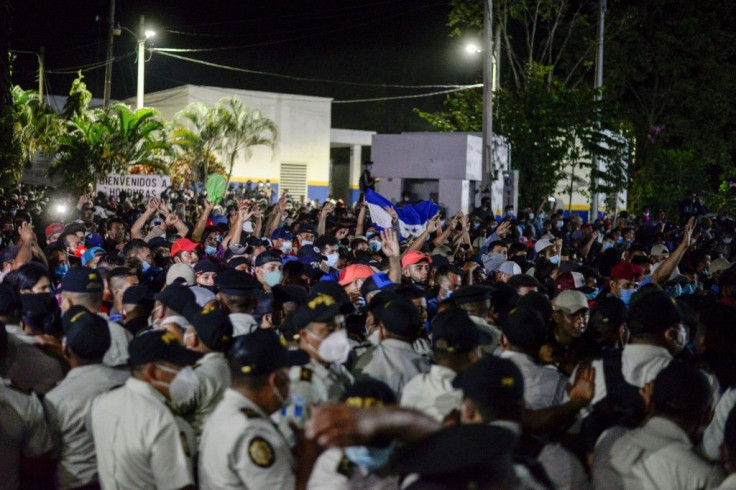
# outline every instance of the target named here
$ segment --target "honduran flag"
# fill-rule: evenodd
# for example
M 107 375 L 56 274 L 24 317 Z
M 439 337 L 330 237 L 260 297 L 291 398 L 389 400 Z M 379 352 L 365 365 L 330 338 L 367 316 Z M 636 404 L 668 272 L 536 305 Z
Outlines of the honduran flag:
M 425 230 L 426 224 L 439 210 L 439 206 L 431 201 L 424 201 L 414 204 L 407 204 L 401 208 L 396 207 L 387 199 L 381 195 L 370 189 L 366 189 L 365 200 L 373 222 L 378 229 L 391 228 L 392 219 L 390 214 L 383 209 L 388 205 L 395 210 L 398 217 L 401 238 L 407 238 L 411 236 L 418 236 Z

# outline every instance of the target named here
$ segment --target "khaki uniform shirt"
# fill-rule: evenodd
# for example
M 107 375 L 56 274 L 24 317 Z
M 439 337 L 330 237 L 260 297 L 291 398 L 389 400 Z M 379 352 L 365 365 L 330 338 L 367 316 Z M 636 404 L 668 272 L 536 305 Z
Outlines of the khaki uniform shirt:
M 719 484 L 724 476 L 721 470 L 702 459 L 695 453 L 688 435 L 676 424 L 666 418 L 654 416 L 643 427 L 632 430 L 620 437 L 613 445 L 610 451 L 610 464 L 620 479 L 624 489 L 658 489 L 665 490 L 713 488 Z
M 198 379 L 198 388 L 192 399 L 181 406 L 176 406 L 176 411 L 190 424 L 196 435 L 198 442 L 205 422 L 222 398 L 226 389 L 231 385 L 231 374 L 229 366 L 224 354 L 220 352 L 211 352 L 204 355 L 193 367 Z
M 86 424 L 93 400 L 97 396 L 125 383 L 129 376 L 128 372 L 111 368 L 101 363 L 73 368 L 60 384 L 46 395 L 44 402 L 48 410 L 51 429 L 57 444 L 58 454 L 57 484 L 60 489 L 73 488 L 97 482 L 97 465 L 92 434 L 87 431 Z
M 251 400 L 233 389 L 227 389 L 223 398 L 205 425 L 200 446 L 199 470 L 200 489 L 294 489 L 296 481 L 295 476 L 296 463 L 286 440 L 268 416 Z
M 361 376 L 367 376 L 384 382 L 393 390 L 399 400 L 403 389 L 411 379 L 419 374 L 428 372 L 430 368 L 430 360 L 416 353 L 411 344 L 395 339 L 385 339 L 377 346 L 367 351 L 357 360 L 352 374 L 357 378 Z
M 560 404 L 564 394 L 567 378 L 559 373 L 554 367 L 538 365 L 531 357 L 523 353 L 510 351 L 505 351 L 500 354 L 502 358 L 510 359 L 520 370 L 524 380 L 524 397 L 526 409 L 539 410 Z
M 96 313 L 107 321 L 111 339 L 111 344 L 103 359 L 103 363 L 108 366 L 113 367 L 127 366 L 128 358 L 128 344 L 133 338 L 132 333 L 116 322 L 110 321 L 108 316 L 103 313 Z
M 736 388 L 731 387 L 725 392 L 715 406 L 713 418 L 704 432 L 702 444 L 704 454 L 712 460 L 716 461 L 720 460 L 719 447 L 723 442 L 725 426 L 726 421 L 731 410 L 736 404 Z
M 44 395 L 63 379 L 65 375 L 62 365 L 58 359 L 46 353 L 38 340 L 33 336 L 25 334 L 20 327 L 13 325 L 7 325 L 8 339 L 7 356 L 1 364 L 4 365 L 3 376 L 12 381 L 14 385 L 24 391 L 32 391 L 40 395 Z
M 456 372 L 444 366 L 432 365 L 429 372 L 418 375 L 409 381 L 403 389 L 400 406 L 418 410 L 440 422 L 454 410 L 462 410 L 462 391 L 453 388 L 452 382 L 456 376 Z
M 228 315 L 233 327 L 233 337 L 251 333 L 259 328 L 259 326 L 252 315 L 244 313 L 232 313 Z
M 27 395 L 6 385 L 5 381 L 0 378 L 0 488 L 14 490 L 19 488 L 19 469 L 21 457 L 33 458 L 41 456 L 53 450 L 53 442 L 44 417 L 43 407 L 35 394 Z
M 149 383 L 130 377 L 123 387 L 99 396 L 93 403 L 89 422 L 94 439 L 100 485 L 106 489 L 176 489 L 194 484 L 189 439 L 167 405 L 167 399 Z

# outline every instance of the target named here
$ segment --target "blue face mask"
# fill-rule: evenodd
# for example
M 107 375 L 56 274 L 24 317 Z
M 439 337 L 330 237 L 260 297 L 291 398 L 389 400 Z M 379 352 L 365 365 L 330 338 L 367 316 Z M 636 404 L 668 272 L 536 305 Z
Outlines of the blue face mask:
M 619 299 L 628 307 L 630 305 L 631 299 L 634 293 L 635 293 L 635 289 L 623 289 L 622 291 L 621 289 L 621 294 Z
M 212 246 L 208 246 L 205 246 L 204 250 L 205 254 L 210 255 L 215 255 L 217 251 L 217 248 Z
M 560 220 L 559 220 L 556 222 L 557 228 L 562 229 L 564 225 L 564 221 Z
M 370 471 L 376 471 L 384 467 L 388 462 L 393 452 L 393 446 L 389 446 L 385 448 L 377 448 L 360 446 L 345 447 L 345 456 L 352 462 L 358 466 Z
M 361 308 L 365 308 L 367 304 L 365 298 L 361 296 L 360 296 L 355 303 L 354 303 L 356 307 Z
M 696 290 L 696 288 L 694 284 L 690 283 L 682 287 L 682 295 L 686 295 L 695 294 Z
M 602 251 L 605 251 L 613 247 L 614 246 L 613 243 L 609 242 L 604 242 L 602 245 Z
M 382 243 L 379 241 L 374 240 L 369 242 L 369 248 L 370 248 L 372 252 L 377 253 L 381 251 L 382 247 Z
M 274 270 L 276 271 L 264 272 L 264 281 L 269 287 L 273 287 L 281 283 L 283 277 L 281 270 Z
M 452 295 L 453 291 L 452 290 L 448 290 L 445 294 L 441 295 L 440 299 L 443 301 L 449 299 Z
M 554 255 L 556 256 L 553 256 L 549 259 L 550 263 L 554 264 L 555 265 L 559 264 L 560 260 L 560 256 L 558 255 Z
M 222 242 L 223 238 L 221 235 L 216 235 L 215 238 L 215 240 L 218 244 Z
M 59 279 L 61 279 L 65 276 L 69 269 L 69 265 L 68 264 L 65 264 L 61 265 L 55 266 L 53 271 L 55 279 L 61 280 Z
M 598 296 L 599 292 L 599 290 L 596 290 L 586 295 L 586 297 L 588 301 L 592 301 Z
M 675 298 L 681 296 L 683 293 L 683 289 L 681 285 L 679 284 L 675 284 L 677 285 L 669 287 L 666 289 L 666 293 L 670 296 Z
M 145 274 L 151 267 L 150 263 L 147 261 L 143 260 L 142 263 L 142 272 Z
M 616 240 L 617 244 L 622 244 L 624 241 L 623 237 L 618 237 L 617 242 Z

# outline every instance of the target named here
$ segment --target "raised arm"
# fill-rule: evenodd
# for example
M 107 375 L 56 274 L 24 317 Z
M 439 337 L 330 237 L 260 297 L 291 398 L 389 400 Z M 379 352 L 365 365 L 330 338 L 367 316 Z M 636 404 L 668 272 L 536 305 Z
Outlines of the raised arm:
M 333 212 L 335 208 L 334 204 L 330 202 L 326 202 L 322 208 L 320 214 L 317 233 L 321 236 L 326 233 L 326 221 L 329 215 Z
M 691 245 L 693 232 L 695 225 L 695 218 L 693 217 L 686 223 L 682 240 L 678 246 L 670 255 L 654 272 L 652 276 L 652 282 L 658 284 L 662 284 L 666 282 L 674 270 L 678 265 L 682 259 L 685 253 Z
M 397 284 L 401 283 L 402 270 L 400 248 L 396 233 L 393 229 L 388 228 L 381 231 L 382 246 L 382 250 L 389 260 L 389 271 L 388 276 L 391 281 Z
M 355 232 L 356 235 L 363 235 L 365 219 L 367 208 L 364 201 L 360 200 L 355 206 L 359 208 Z
M 131 239 L 138 239 L 143 238 L 143 233 L 142 231 L 145 225 L 151 217 L 158 209 L 161 203 L 159 199 L 153 196 L 149 201 L 145 210 L 137 220 L 133 224 L 130 231 L 131 235 Z
M 205 199 L 205 203 L 204 208 L 196 224 L 193 232 L 191 237 L 192 241 L 198 242 L 201 240 L 204 230 L 206 226 L 206 222 L 209 217 L 214 206 L 210 201 Z

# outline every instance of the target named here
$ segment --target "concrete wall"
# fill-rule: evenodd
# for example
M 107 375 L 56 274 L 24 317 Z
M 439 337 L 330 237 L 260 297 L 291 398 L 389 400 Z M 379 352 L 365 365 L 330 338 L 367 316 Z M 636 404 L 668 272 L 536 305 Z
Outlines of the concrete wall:
M 211 105 L 226 97 L 237 96 L 245 105 L 260 110 L 278 126 L 279 136 L 275 148 L 261 147 L 254 148 L 250 159 L 246 160 L 241 156 L 235 163 L 232 181 L 237 182 L 270 180 L 278 192 L 281 163 L 307 164 L 308 198 L 324 201 L 327 197 L 330 166 L 331 99 L 327 98 L 202 86 L 186 85 L 164 91 L 146 94 L 145 101 L 146 106 L 158 108 L 168 120 L 190 103 L 199 102 Z
M 404 134 L 379 135 L 373 136 L 372 149 L 372 159 L 374 163 L 374 175 L 382 180 L 377 188 L 380 194 L 393 201 L 398 201 L 404 188 L 404 179 L 434 179 L 438 181 L 439 195 L 438 204 L 446 208 L 448 215 L 453 215 L 459 211 L 468 212 L 472 210 L 474 197 L 470 195 L 470 181 L 481 181 L 482 140 L 479 136 L 466 133 L 402 133 Z M 430 196 L 419 196 L 426 200 Z

